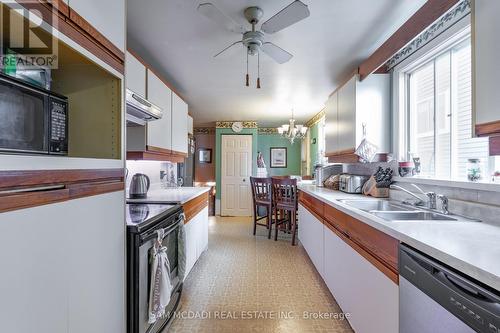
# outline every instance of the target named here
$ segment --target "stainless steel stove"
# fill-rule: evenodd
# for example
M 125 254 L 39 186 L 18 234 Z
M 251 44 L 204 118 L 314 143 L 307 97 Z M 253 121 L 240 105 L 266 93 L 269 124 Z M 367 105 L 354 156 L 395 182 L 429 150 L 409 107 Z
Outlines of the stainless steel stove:
M 127 238 L 127 258 L 128 262 L 127 273 L 127 318 L 127 333 L 157 333 L 163 331 L 170 321 L 173 313 L 178 307 L 182 290 L 182 279 L 180 275 L 186 268 L 180 267 L 186 260 L 179 260 L 179 245 L 180 229 L 184 223 L 182 205 L 169 204 L 127 203 L 126 208 Z M 150 265 L 153 245 L 157 238 L 158 229 L 163 229 L 165 235 L 162 244 L 167 247 L 167 253 L 170 264 L 170 277 L 173 288 L 171 300 L 165 311 L 165 317 L 158 320 L 153 324 L 148 323 L 149 292 L 150 286 Z

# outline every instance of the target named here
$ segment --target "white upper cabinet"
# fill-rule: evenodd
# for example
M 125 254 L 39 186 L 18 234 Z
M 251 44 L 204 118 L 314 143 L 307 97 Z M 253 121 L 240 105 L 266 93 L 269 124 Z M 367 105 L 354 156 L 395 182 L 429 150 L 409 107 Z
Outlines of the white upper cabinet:
M 353 76 L 350 80 L 331 95 L 326 105 L 326 153 L 329 154 L 343 152 L 354 149 L 359 145 L 363 138 L 363 125 L 366 125 L 367 139 L 378 147 L 378 151 L 382 153 L 390 152 L 390 79 L 389 74 L 372 74 L 360 83 L 357 75 Z
M 152 71 L 148 70 L 147 79 L 147 99 L 161 108 L 163 112 L 162 118 L 147 123 L 147 144 L 154 147 L 168 150 L 172 150 L 172 96 L 172 92 L 162 81 L 159 77 L 155 75 Z
M 125 34 L 126 30 L 125 26 L 125 0 L 109 0 L 105 1 L 95 0 L 69 0 L 69 5 L 71 9 L 75 11 L 86 20 L 103 35 L 122 51 L 125 51 Z
M 356 111 L 357 113 L 356 104 L 356 85 L 357 79 L 355 75 L 354 77 L 338 90 L 338 113 L 337 117 L 338 127 L 338 151 L 346 150 L 355 148 L 356 144 Z
M 391 149 L 391 144 L 390 140 L 391 136 L 391 102 L 390 98 L 391 94 L 390 78 L 390 74 L 372 74 L 364 80 L 360 82 L 356 82 L 356 100 L 355 119 L 356 147 L 360 144 L 363 138 L 363 124 L 366 124 L 366 136 L 369 141 L 377 145 L 381 153 L 389 153 Z
M 143 97 L 146 97 L 146 67 L 136 58 L 128 52 L 126 54 L 125 75 L 126 87 L 135 93 Z
M 334 152 L 339 151 L 338 138 L 338 92 L 336 91 L 330 95 L 325 107 L 325 133 L 326 141 L 325 152 Z
M 187 119 L 188 121 L 187 127 L 188 133 L 189 134 L 193 134 L 193 119 L 189 114 Z
M 500 101 L 500 95 L 498 92 L 498 79 L 500 76 L 500 67 L 498 63 L 498 59 L 500 52 L 500 41 L 499 37 L 500 27 L 500 22 L 497 17 L 500 12 L 500 1 L 489 0 L 477 0 L 473 2 L 474 4 L 474 56 L 475 78 L 475 124 L 482 124 L 500 120 L 500 113 L 499 109 Z
M 187 153 L 188 147 L 188 132 L 187 127 L 188 107 L 187 103 L 182 100 L 178 95 L 172 92 L 172 149 L 174 152 Z

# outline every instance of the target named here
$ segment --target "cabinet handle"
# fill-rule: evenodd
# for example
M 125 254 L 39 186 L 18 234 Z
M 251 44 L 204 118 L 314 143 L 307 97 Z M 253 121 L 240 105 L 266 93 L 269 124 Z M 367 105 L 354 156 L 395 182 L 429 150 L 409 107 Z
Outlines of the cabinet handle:
M 23 193 L 41 191 L 48 191 L 66 188 L 64 184 L 57 184 L 55 185 L 49 185 L 43 186 L 45 185 L 39 186 L 26 188 L 14 189 L 0 191 L 0 195 Z

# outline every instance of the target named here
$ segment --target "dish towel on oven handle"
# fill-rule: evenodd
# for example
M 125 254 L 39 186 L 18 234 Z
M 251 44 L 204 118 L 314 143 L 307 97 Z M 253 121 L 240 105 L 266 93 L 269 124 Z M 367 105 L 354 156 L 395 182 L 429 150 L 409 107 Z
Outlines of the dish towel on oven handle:
M 178 277 L 181 282 L 183 282 L 185 277 L 186 263 L 186 244 L 185 219 L 185 215 L 183 212 L 180 216 L 181 221 L 180 224 L 178 235 Z
M 172 285 L 170 279 L 170 265 L 167 254 L 167 249 L 162 243 L 164 236 L 164 230 L 162 229 L 157 230 L 157 240 L 156 240 L 152 250 L 153 251 L 151 271 L 151 277 L 149 301 L 149 317 L 148 322 L 152 324 L 165 315 L 165 307 L 169 304 L 172 290 Z

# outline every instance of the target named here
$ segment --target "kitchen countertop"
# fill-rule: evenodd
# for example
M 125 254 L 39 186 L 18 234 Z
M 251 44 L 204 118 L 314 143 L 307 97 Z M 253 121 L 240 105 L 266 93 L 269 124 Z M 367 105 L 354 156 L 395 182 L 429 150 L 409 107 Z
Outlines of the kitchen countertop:
M 153 203 L 151 202 L 160 203 L 178 203 L 183 204 L 209 191 L 211 187 L 187 187 L 167 188 L 163 188 L 159 186 L 152 185 L 145 199 L 127 199 L 128 202 L 132 202 L 137 203 L 146 202 Z M 128 192 L 127 195 L 128 198 Z
M 409 245 L 461 272 L 493 288 L 500 292 L 500 227 L 480 222 L 450 221 L 388 221 L 375 216 L 369 213 L 352 207 L 337 200 L 340 199 L 371 199 L 369 197 L 353 194 L 349 194 L 307 184 L 299 184 L 299 189 L 309 194 L 323 202 Z

